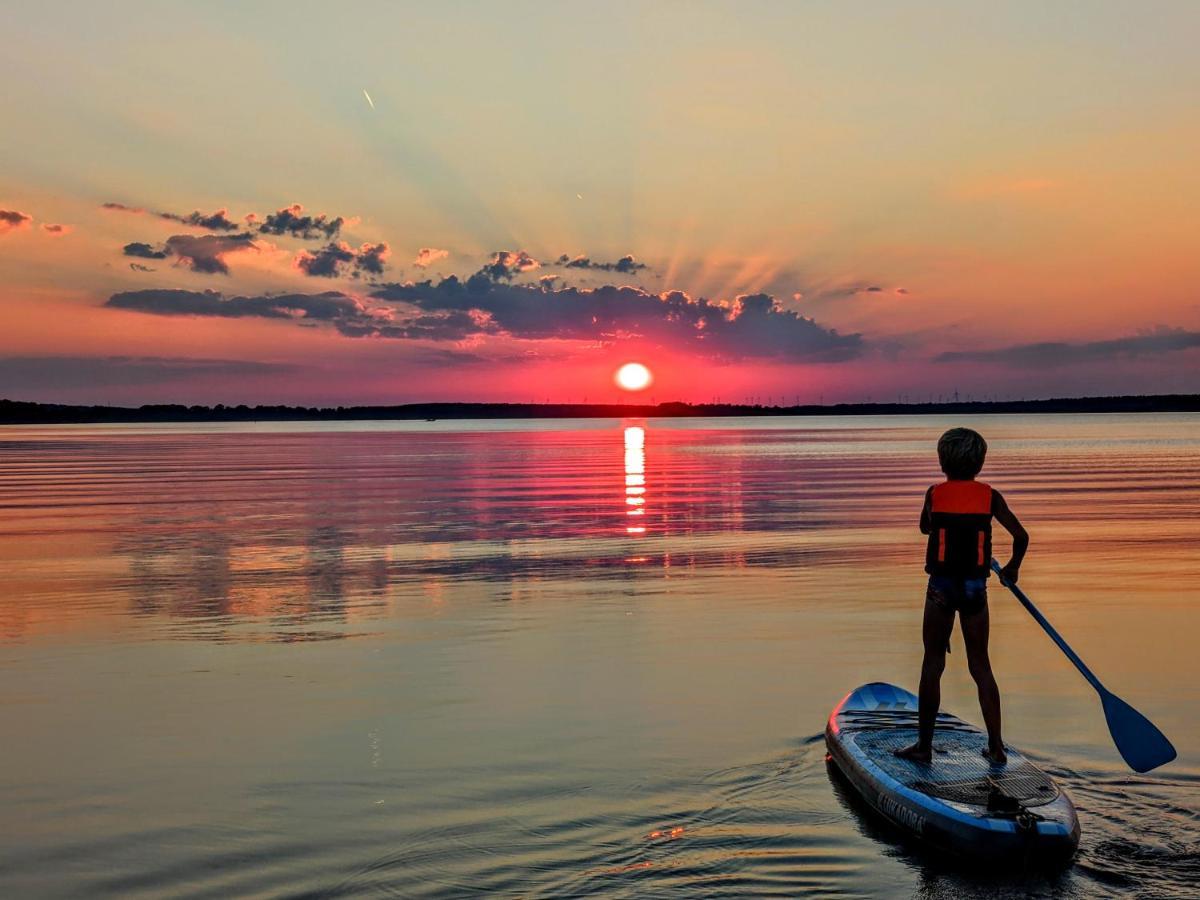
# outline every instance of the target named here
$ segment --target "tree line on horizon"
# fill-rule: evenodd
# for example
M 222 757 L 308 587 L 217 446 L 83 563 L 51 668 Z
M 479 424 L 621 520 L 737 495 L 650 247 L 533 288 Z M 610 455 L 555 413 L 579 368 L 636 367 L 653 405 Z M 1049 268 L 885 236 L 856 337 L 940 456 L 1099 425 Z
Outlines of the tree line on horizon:
M 990 413 L 1200 412 L 1200 394 L 1173 394 L 1019 400 L 978 400 L 939 402 L 880 402 L 768 406 L 760 404 L 666 402 L 654 404 L 440 402 L 320 407 L 281 405 L 223 405 L 147 404 L 135 407 L 41 403 L 0 399 L 0 424 L 32 424 L 242 421 L 420 419 L 678 417 L 756 415 L 852 415 Z

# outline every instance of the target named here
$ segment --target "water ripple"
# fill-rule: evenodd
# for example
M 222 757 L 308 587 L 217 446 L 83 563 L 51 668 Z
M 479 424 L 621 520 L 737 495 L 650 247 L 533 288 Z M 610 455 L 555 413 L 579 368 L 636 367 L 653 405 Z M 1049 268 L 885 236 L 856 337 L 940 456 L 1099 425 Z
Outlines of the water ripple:
M 939 476 L 931 446 L 946 422 L 918 419 L 447 423 L 0 429 L 0 557 L 6 572 L 0 638 L 6 764 L 0 772 L 0 892 L 7 896 L 814 897 L 1191 897 L 1200 878 L 1200 693 L 1194 649 L 1200 626 L 1200 420 L 1193 416 L 981 418 L 992 449 L 987 472 L 1034 534 L 1023 583 L 1099 674 L 1173 736 L 1181 759 L 1150 778 L 1123 773 L 1092 693 L 1015 603 L 993 588 L 993 655 L 1004 692 L 1007 736 L 1045 766 L 1076 800 L 1084 833 L 1076 865 L 1061 873 L 981 872 L 929 854 L 875 820 L 826 769 L 821 729 L 830 708 L 852 685 L 877 678 L 912 684 L 919 662 L 922 544 L 914 524 L 924 488 Z M 975 696 L 956 637 L 943 689 L 946 706 L 976 719 Z

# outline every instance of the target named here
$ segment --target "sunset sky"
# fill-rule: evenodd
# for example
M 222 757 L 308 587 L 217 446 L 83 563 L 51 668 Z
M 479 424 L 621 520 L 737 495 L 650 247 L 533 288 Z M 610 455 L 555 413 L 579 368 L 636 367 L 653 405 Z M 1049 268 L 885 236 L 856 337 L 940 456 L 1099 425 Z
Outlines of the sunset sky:
M 644 400 L 914 400 L 953 394 L 1008 397 L 1200 391 L 1200 3 L 684 3 L 636 4 L 9 4 L 0 15 L 6 50 L 0 59 L 0 396 L 25 400 L 120 403 L 397 403 L 426 400 L 619 400 L 612 374 L 625 361 L 644 362 L 655 374 Z

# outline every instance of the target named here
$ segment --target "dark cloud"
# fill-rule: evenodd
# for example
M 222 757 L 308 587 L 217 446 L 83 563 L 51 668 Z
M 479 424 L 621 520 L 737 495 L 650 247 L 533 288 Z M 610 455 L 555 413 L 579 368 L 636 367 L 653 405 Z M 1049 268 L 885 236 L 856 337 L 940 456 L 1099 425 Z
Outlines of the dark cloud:
M 452 276 L 441 281 L 386 285 L 372 295 L 377 298 L 407 304 L 425 313 L 471 312 L 470 331 L 464 319 L 456 320 L 463 328 L 458 338 L 491 331 L 525 339 L 560 339 L 606 341 L 638 336 L 679 349 L 723 358 L 776 357 L 797 360 L 845 360 L 859 355 L 863 350 L 861 334 L 841 335 L 797 313 L 780 307 L 772 296 L 761 294 L 740 297 L 731 307 L 676 292 L 658 295 L 633 287 L 610 285 L 593 289 L 565 288 L 553 291 L 547 284 L 529 285 L 498 284 L 480 273 L 464 282 Z
M 386 260 L 391 253 L 387 242 L 381 242 L 373 245 L 366 242 L 360 246 L 355 263 L 357 269 L 370 274 L 382 274 Z
M 324 238 L 331 239 L 337 235 L 345 222 L 343 217 L 330 218 L 324 214 L 314 216 L 303 214 L 303 207 L 299 204 L 294 204 L 268 215 L 261 221 L 252 215 L 246 218 L 249 224 L 257 227 L 260 233 L 294 237 L 309 240 Z
M 177 222 L 190 226 L 219 231 L 237 231 L 240 226 L 227 217 L 227 209 L 222 208 L 211 214 L 205 215 L 197 211 L 185 216 L 171 213 L 159 213 L 160 218 Z
M 67 225 L 55 223 L 43 223 L 41 226 L 42 230 L 53 236 L 61 236 L 67 234 L 71 231 L 71 227 Z
M 191 316 L 237 318 L 251 317 L 277 319 L 303 319 L 330 322 L 367 316 L 363 306 L 355 299 L 339 292 L 226 297 L 219 292 L 160 289 L 118 292 L 105 303 L 106 307 L 167 316 Z
M 14 210 L 0 209 L 0 234 L 4 234 L 9 232 L 28 227 L 32 221 L 31 215 Z
M 343 217 L 330 217 L 324 214 L 316 215 L 305 215 L 301 204 L 294 204 L 261 218 L 253 212 L 245 217 L 246 226 L 260 233 L 308 239 L 333 239 L 346 222 Z M 243 226 L 229 218 L 226 207 L 205 215 L 198 210 L 186 215 L 169 212 L 158 212 L 152 214 L 157 218 L 211 231 L 236 232 Z M 146 209 L 111 201 L 101 204 L 103 209 L 139 215 L 148 214 Z
M 457 368 L 465 364 L 473 364 L 489 362 L 505 362 L 516 361 L 503 354 L 499 355 L 485 356 L 468 351 L 439 347 L 424 346 L 411 348 L 405 355 L 405 361 L 426 366 L 441 366 Z
M 296 267 L 310 277 L 336 277 L 355 259 L 355 254 L 351 247 L 344 242 L 330 244 L 314 252 L 301 251 L 294 260 Z
M 282 319 L 307 327 L 325 324 L 350 337 L 450 342 L 490 335 L 528 340 L 553 339 L 607 343 L 634 338 L 717 359 L 772 358 L 793 361 L 841 361 L 861 355 L 865 346 L 860 334 L 841 334 L 782 306 L 769 294 L 742 295 L 732 305 L 691 298 L 681 292 L 655 294 L 636 287 L 610 285 L 586 289 L 569 287 L 555 290 L 551 280 L 532 284 L 498 283 L 480 272 L 464 282 L 453 276 L 438 281 L 383 285 L 372 293 L 376 306 L 341 292 L 228 297 L 216 291 L 146 290 L 116 293 L 106 302 L 106 307 L 158 315 Z M 521 264 L 517 260 L 493 260 L 512 269 Z M 341 258 L 342 267 L 353 264 Z
M 876 283 L 860 281 L 829 284 L 808 284 L 802 292 L 798 292 L 794 295 L 798 299 L 802 297 L 811 302 L 815 302 L 846 299 L 861 295 L 872 295 L 886 293 L 888 289 Z M 907 288 L 895 288 L 894 293 L 898 295 L 908 294 Z
M 104 305 L 109 308 L 166 316 L 188 316 L 230 318 L 257 318 L 290 320 L 301 326 L 331 325 L 345 336 L 438 341 L 454 341 L 469 335 L 488 333 L 497 330 L 483 316 L 467 311 L 423 312 L 401 315 L 391 308 L 370 309 L 354 297 L 334 291 L 317 294 L 294 294 L 226 297 L 219 292 L 154 289 L 116 293 Z
M 374 337 L 398 339 L 442 341 L 457 341 L 469 336 L 496 331 L 493 326 L 468 312 L 458 310 L 434 314 L 420 314 L 393 321 L 384 319 L 340 320 L 335 325 L 342 334 L 353 337 Z
M 157 271 L 154 268 L 136 263 L 130 263 L 129 267 L 132 271 L 146 273 Z
M 110 202 L 101 203 L 101 209 L 113 211 L 120 211 L 140 215 L 146 213 L 143 208 L 130 206 L 117 202 Z
M 14 389 L 80 388 L 128 385 L 150 385 L 191 380 L 208 376 L 252 376 L 293 371 L 296 367 L 289 365 L 237 360 L 142 357 L 15 356 L 0 358 L 0 382 Z
M 363 243 L 357 251 L 345 242 L 333 242 L 316 251 L 301 251 L 295 258 L 296 267 L 311 277 L 334 277 L 348 275 L 359 277 L 362 273 L 375 274 L 383 274 L 385 262 L 390 253 L 388 245 L 382 242 L 378 244 Z
M 632 255 L 625 255 L 615 262 L 596 262 L 585 256 L 578 256 L 573 258 L 563 253 L 554 264 L 565 268 L 588 269 L 628 274 L 647 268 L 645 264 L 636 261 Z
M 203 214 L 198 210 L 186 215 L 167 212 L 154 213 L 158 218 L 212 231 L 236 231 L 240 226 L 228 218 L 228 209 L 222 208 L 210 214 Z M 136 215 L 143 215 L 148 212 L 143 208 L 131 206 L 122 203 L 109 201 L 100 205 L 104 210 L 124 212 Z
M 162 247 L 158 248 L 143 242 L 134 242 L 124 245 L 123 255 L 149 259 L 164 259 L 174 256 L 197 273 L 212 274 L 230 274 L 224 257 L 233 253 L 256 249 L 252 234 L 245 233 L 234 235 L 176 235 L 169 237 Z
M 524 250 L 514 251 L 503 250 L 493 253 L 489 262 L 482 267 L 476 275 L 493 282 L 510 281 L 515 275 L 534 270 L 540 267 L 541 263 Z
M 123 246 L 123 254 L 126 256 L 153 259 L 164 259 L 169 256 L 169 252 L 165 249 L 155 249 L 152 245 L 142 242 L 131 242 Z
M 196 273 L 229 275 L 229 268 L 225 260 L 225 256 L 239 252 L 258 250 L 253 241 L 253 235 L 246 233 L 232 235 L 174 235 L 165 241 L 165 249 L 169 255 L 173 255 L 190 267 Z
M 1132 336 L 1100 341 L 1074 343 L 1064 342 L 1045 342 L 1024 344 L 989 350 L 944 352 L 935 357 L 935 362 L 946 363 L 973 362 L 1028 367 L 1044 367 L 1092 362 L 1103 362 L 1123 358 L 1160 355 L 1200 347 L 1200 332 L 1160 326 L 1154 330 Z

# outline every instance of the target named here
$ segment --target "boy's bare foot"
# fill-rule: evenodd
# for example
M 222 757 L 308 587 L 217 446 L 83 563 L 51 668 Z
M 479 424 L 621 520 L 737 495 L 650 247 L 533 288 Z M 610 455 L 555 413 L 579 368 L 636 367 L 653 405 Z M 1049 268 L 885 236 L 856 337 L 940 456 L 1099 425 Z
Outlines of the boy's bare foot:
M 1000 749 L 990 748 L 984 748 L 981 752 L 983 757 L 994 766 L 1001 766 L 1005 765 L 1007 761 L 1007 756 L 1002 746 Z
M 920 763 L 929 764 L 932 760 L 932 753 L 931 749 L 923 748 L 919 743 L 915 743 L 910 746 L 895 750 L 894 755 L 900 758 Z

